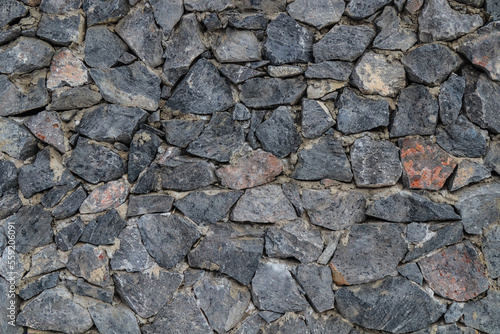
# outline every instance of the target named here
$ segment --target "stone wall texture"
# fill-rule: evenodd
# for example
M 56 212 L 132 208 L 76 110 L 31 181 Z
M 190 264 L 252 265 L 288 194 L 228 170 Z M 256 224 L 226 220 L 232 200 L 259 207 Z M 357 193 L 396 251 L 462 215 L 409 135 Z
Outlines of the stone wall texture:
M 0 0 L 0 333 L 179 334 L 351 334 L 398 333 L 433 334 L 500 334 L 500 1 L 489 0 Z

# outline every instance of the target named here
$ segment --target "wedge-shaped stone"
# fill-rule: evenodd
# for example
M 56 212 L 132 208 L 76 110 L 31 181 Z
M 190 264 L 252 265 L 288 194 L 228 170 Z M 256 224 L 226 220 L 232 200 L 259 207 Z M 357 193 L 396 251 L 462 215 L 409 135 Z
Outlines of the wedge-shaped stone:
M 1 151 L 12 157 L 20 160 L 24 160 L 36 153 L 38 149 L 37 140 L 25 126 L 7 118 L 0 117 L 0 151 Z
M 469 184 L 478 182 L 484 179 L 491 177 L 491 170 L 487 167 L 480 163 L 470 160 L 462 160 L 459 164 L 454 174 L 450 179 L 449 186 L 449 191 L 454 191 L 464 187 Z
M 354 0 L 349 2 L 346 8 L 346 14 L 353 19 L 358 20 L 366 18 L 370 16 L 386 5 L 390 3 L 390 0 Z
M 327 106 L 322 102 L 314 100 L 303 99 L 302 104 L 302 135 L 306 138 L 318 138 L 325 132 L 332 127 L 335 123 Z
M 102 287 L 106 287 L 110 285 L 111 281 L 109 270 L 109 259 L 105 251 L 89 244 L 82 244 L 74 247 L 69 255 L 66 267 L 75 276 L 84 278 L 88 282 Z
M 457 76 L 456 74 L 452 73 L 448 79 L 441 85 L 439 96 L 439 114 L 441 122 L 445 125 L 448 125 L 455 121 L 458 116 L 460 110 L 461 110 L 465 87 L 465 78 L 462 76 Z
M 162 124 L 166 139 L 167 143 L 184 148 L 195 139 L 199 136 L 205 127 L 206 121 L 200 120 L 196 120 L 192 121 L 179 119 L 173 119 L 171 120 L 163 121 Z
M 361 56 L 372 40 L 376 32 L 371 27 L 365 26 L 336 25 L 320 40 L 313 45 L 314 56 L 315 62 L 320 62 L 328 60 L 335 60 L 354 61 L 360 56 Z
M 159 0 L 151 0 L 150 3 L 153 9 L 155 19 L 158 24 L 161 28 L 165 36 L 168 36 L 177 23 L 181 18 L 184 11 L 183 0 L 169 0 L 165 1 Z
M 104 26 L 95 26 L 87 29 L 85 39 L 85 48 L 84 52 L 85 56 L 85 61 L 90 67 L 103 68 L 108 68 L 116 64 L 126 50 L 126 45 L 119 37 Z
M 65 137 L 62 127 L 62 123 L 57 113 L 53 111 L 45 111 L 45 110 L 33 116 L 24 123 L 37 138 L 57 149 L 60 152 L 64 154 L 69 149 L 69 145 L 68 141 Z
M 81 205 L 80 210 L 81 214 L 95 213 L 105 211 L 117 207 L 126 201 L 129 191 L 129 186 L 122 180 L 109 182 L 93 190 Z
M 57 111 L 74 109 L 87 108 L 91 107 L 96 104 L 102 100 L 101 94 L 97 91 L 92 90 L 87 86 L 83 86 L 79 87 L 75 87 L 70 89 L 59 89 L 53 92 L 50 107 L 53 110 L 57 110 Z
M 99 332 L 105 334 L 116 334 L 120 333 L 133 334 L 140 334 L 139 326 L 133 312 L 123 305 L 112 306 L 104 303 L 98 303 L 87 308 Z
M 484 255 L 486 264 L 488 269 L 488 273 L 490 277 L 495 278 L 493 279 L 500 277 L 500 225 L 495 225 L 488 231 L 484 234 L 482 250 Z
M 38 24 L 37 36 L 49 42 L 54 45 L 68 46 L 73 43 L 81 42 L 83 38 L 83 34 L 85 23 L 84 17 L 78 13 L 66 13 L 64 16 L 47 14 L 43 14 Z
M 239 30 L 228 28 L 224 33 L 220 35 L 214 50 L 214 54 L 218 61 L 222 63 L 231 62 L 244 62 L 261 60 L 261 45 L 254 33 L 251 31 L 243 30 Z
M 372 43 L 375 48 L 386 50 L 400 50 L 405 52 L 417 42 L 417 34 L 410 29 L 402 26 L 400 18 L 398 16 L 395 8 L 387 5 L 380 16 L 374 21 L 380 31 Z
M 121 218 L 118 212 L 114 208 L 105 214 L 89 222 L 86 226 L 80 238 L 80 241 L 88 243 L 95 245 L 107 245 L 114 244 L 115 239 L 126 225 L 126 221 Z
M 165 165 L 158 167 L 158 174 L 161 179 L 161 184 L 162 188 L 180 191 L 188 191 L 198 189 L 210 185 L 216 181 L 215 172 L 215 167 L 207 161 L 180 156 L 168 160 Z
M 128 170 L 128 178 L 129 182 L 134 182 L 138 177 L 141 172 L 147 168 L 156 156 L 158 149 L 161 144 L 161 139 L 153 132 L 146 129 L 141 129 L 133 136 L 129 151 Z M 146 116 L 148 116 L 146 112 Z
M 486 138 L 481 132 L 477 130 L 467 118 L 463 116 L 459 116 L 455 122 L 442 128 L 438 128 L 436 132 L 436 142 L 447 152 L 458 157 L 462 157 L 479 158 L 485 154 L 487 146 Z
M 127 14 L 129 10 L 129 1 L 125 0 L 84 0 L 82 7 L 86 15 L 87 19 L 87 26 L 89 27 L 96 24 L 102 23 L 115 22 Z

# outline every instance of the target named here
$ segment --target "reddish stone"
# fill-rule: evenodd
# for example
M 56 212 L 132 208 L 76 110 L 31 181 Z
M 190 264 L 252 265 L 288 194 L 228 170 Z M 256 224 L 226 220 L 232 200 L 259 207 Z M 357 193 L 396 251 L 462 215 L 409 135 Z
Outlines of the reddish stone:
M 403 180 L 405 186 L 414 189 L 421 189 L 438 190 L 442 188 L 447 179 L 452 173 L 457 164 L 448 154 L 437 145 L 420 137 L 401 139 L 399 141 L 401 159 L 404 167 Z
M 64 135 L 64 132 L 62 128 L 62 124 L 57 113 L 53 111 L 43 111 L 26 120 L 25 124 L 35 136 L 39 139 L 55 148 L 63 154 L 67 152 L 69 145 L 67 140 Z
M 55 53 L 53 57 L 47 82 L 47 89 L 52 90 L 65 86 L 69 86 L 74 87 L 83 85 L 89 81 L 89 78 L 87 69 L 83 62 L 77 58 L 66 48 Z
M 432 256 L 425 258 L 418 262 L 423 275 L 426 280 L 433 291 L 439 295 L 457 301 L 466 301 L 474 298 L 489 288 L 488 278 L 485 274 L 485 269 L 476 249 L 469 241 L 448 247 Z
M 273 181 L 277 175 L 281 173 L 283 169 L 281 162 L 278 158 L 271 154 L 261 150 L 257 150 L 239 159 L 236 164 L 227 166 L 216 171 L 217 176 L 221 179 L 222 185 L 238 190 L 255 187 Z
M 118 180 L 110 182 L 93 190 L 89 196 L 85 199 L 80 208 L 80 213 L 83 214 L 95 213 L 107 210 L 113 208 L 117 207 L 123 203 L 124 203 L 126 199 L 129 192 L 129 186 L 123 181 Z

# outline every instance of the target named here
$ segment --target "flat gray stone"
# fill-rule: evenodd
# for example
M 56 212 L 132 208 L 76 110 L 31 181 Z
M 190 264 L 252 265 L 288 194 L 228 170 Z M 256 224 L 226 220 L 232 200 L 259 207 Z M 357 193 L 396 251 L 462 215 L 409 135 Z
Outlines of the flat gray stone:
M 14 163 L 10 161 L 6 160 L 0 160 L 0 196 L 2 196 L 6 193 L 11 189 L 17 187 L 18 183 L 18 170 Z
M 384 50 L 400 50 L 405 52 L 413 46 L 417 41 L 417 34 L 410 29 L 402 26 L 400 18 L 398 17 L 396 9 L 390 6 L 386 6 L 380 16 L 375 21 L 375 23 L 380 30 L 373 42 L 373 47 Z
M 128 0 L 84 0 L 82 7 L 86 15 L 87 19 L 87 26 L 89 27 L 101 23 L 115 22 L 126 15 L 130 8 Z
M 353 61 L 363 54 L 365 50 L 371 42 L 376 32 L 371 27 L 363 26 L 335 25 L 323 38 L 314 44 L 313 49 L 315 62 L 322 62 L 328 60 L 334 60 Z
M 494 333 L 500 330 L 500 293 L 491 289 L 488 292 L 487 297 L 465 304 L 463 312 L 464 316 L 463 321 L 467 326 L 489 333 Z
M 60 152 L 64 154 L 69 148 L 69 144 L 64 135 L 64 131 L 62 128 L 62 123 L 57 113 L 52 111 L 47 111 L 43 111 L 38 113 L 27 120 L 24 123 L 36 137 L 55 148 Z
M 56 272 L 42 276 L 24 286 L 23 288 L 19 290 L 19 296 L 24 300 L 28 300 L 45 290 L 50 289 L 56 286 L 59 279 L 59 272 Z
M 346 15 L 356 20 L 364 19 L 372 15 L 376 12 L 383 7 L 387 5 L 392 1 L 389 0 L 352 0 L 346 7 Z
M 46 208 L 52 208 L 58 204 L 68 193 L 81 183 L 75 178 L 73 181 L 67 184 L 59 186 L 55 186 L 46 193 L 43 196 L 40 203 Z
M 100 93 L 96 91 L 92 90 L 87 86 L 80 87 L 76 87 L 69 89 L 63 89 L 57 90 L 52 93 L 52 98 L 50 108 L 57 111 L 84 108 L 88 108 L 93 106 L 101 101 L 102 97 Z
M 10 290 L 15 289 L 15 285 L 8 281 L 0 277 L 0 306 L 8 311 L 4 317 L 0 320 L 0 328 L 2 331 L 2 333 L 9 334 L 24 334 L 24 328 L 21 326 L 14 326 L 11 324 L 15 324 L 15 320 L 19 312 L 19 307 L 15 306 L 13 311 L 8 310 L 12 302 L 16 303 L 16 305 L 20 305 L 20 299 L 14 294 L 13 298 L 9 298 Z M 256 317 L 259 318 L 259 316 Z
M 266 16 L 260 13 L 251 13 L 231 13 L 228 16 L 228 24 L 236 28 L 243 29 L 257 30 L 262 29 L 266 29 L 269 20 Z M 223 28 L 219 20 L 220 25 L 217 29 Z
M 36 154 L 38 148 L 36 139 L 25 126 L 7 118 L 0 117 L 0 150 L 12 157 L 20 160 L 24 160 Z
M 68 46 L 73 43 L 77 43 L 83 39 L 83 31 L 85 23 L 84 17 L 78 13 L 68 13 L 63 16 L 48 14 L 43 14 L 38 25 L 37 36 L 55 45 Z
M 112 306 L 104 303 L 98 303 L 91 306 L 88 309 L 93 321 L 100 333 L 105 334 L 141 334 L 139 326 L 133 312 L 123 305 Z
M 463 116 L 459 116 L 455 122 L 442 128 L 438 128 L 436 131 L 436 142 L 447 152 L 455 156 L 460 157 L 478 158 L 482 156 L 486 153 L 487 144 L 485 136 L 474 127 L 471 122 L 469 122 L 467 118 Z
M 25 275 L 25 279 L 43 274 L 52 272 L 65 267 L 65 263 L 62 261 L 60 252 L 57 249 L 55 244 L 53 242 L 47 246 L 39 250 L 31 256 L 31 264 L 30 271 Z
M 449 77 L 441 86 L 438 101 L 439 99 L 439 114 L 441 122 L 445 125 L 452 124 L 457 118 L 462 106 L 462 100 L 464 95 L 465 85 L 465 78 L 452 73 Z
M 302 288 L 303 288 L 308 299 L 315 310 L 320 313 L 328 310 L 334 308 L 334 294 L 332 288 L 332 278 L 330 269 L 326 266 L 318 266 L 314 264 L 309 264 L 307 265 L 299 265 L 293 274 Z
M 491 170 L 483 164 L 469 160 L 462 160 L 459 164 L 455 172 L 450 179 L 448 187 L 450 191 L 455 191 L 469 184 L 478 182 L 484 179 L 491 177 Z
M 120 242 L 119 247 L 114 253 L 110 261 L 111 268 L 116 271 L 121 270 L 125 270 L 129 272 L 143 271 L 152 267 L 156 264 L 151 256 L 150 256 L 142 242 L 139 230 L 134 225 L 123 229 L 118 236 Z
M 121 218 L 118 212 L 114 208 L 103 215 L 89 222 L 86 226 L 79 241 L 96 245 L 110 245 L 115 243 L 115 239 L 126 225 L 126 221 Z
M 90 244 L 84 244 L 82 245 L 78 245 L 74 247 L 68 257 L 67 268 L 72 274 L 78 277 L 81 277 L 90 283 L 103 287 L 108 287 L 111 282 L 111 277 L 109 271 L 109 260 L 106 252 Z
M 64 219 L 70 217 L 76 213 L 86 198 L 87 194 L 85 190 L 81 187 L 79 187 L 67 197 L 51 211 L 55 219 Z
M 6 0 L 2 4 L 0 11 L 0 29 L 18 19 L 22 18 L 28 12 L 28 8 L 22 4 L 17 1 L 13 0 Z
M 345 2 L 342 0 L 317 0 L 315 1 L 299 0 L 293 2 L 287 6 L 287 12 L 296 20 L 308 24 L 317 28 L 318 29 L 322 29 L 340 21 L 342 15 L 345 9 Z
M 331 312 L 325 312 L 320 315 L 315 313 L 310 313 L 306 314 L 306 319 L 309 330 L 313 333 L 326 333 L 349 334 L 356 334 L 354 327 L 343 318 L 337 313 Z
M 309 79 L 331 79 L 339 81 L 348 81 L 354 67 L 352 63 L 341 61 L 325 61 L 320 63 L 312 64 L 308 65 L 307 69 L 305 73 L 305 77 Z
M 168 195 L 162 194 L 149 194 L 151 195 L 130 196 L 127 211 L 127 217 L 137 216 L 150 213 L 165 213 L 170 211 L 174 202 L 174 198 Z
M 126 50 L 126 45 L 119 37 L 104 26 L 94 26 L 96 27 L 91 27 L 86 30 L 85 41 L 85 47 L 84 51 L 85 57 L 84 59 L 86 64 L 91 67 L 100 68 L 108 68 L 117 64 L 120 58 Z
M 305 138 L 309 138 L 311 139 L 320 137 L 322 134 L 332 127 L 335 123 L 327 106 L 322 102 L 314 100 L 303 99 L 302 104 L 302 121 L 301 126 L 302 130 L 302 134 Z
M 261 60 L 261 45 L 254 33 L 252 31 L 244 30 L 238 30 L 229 28 L 220 35 L 217 41 L 215 49 L 213 51 L 214 55 L 218 61 L 222 63 L 231 62 L 248 62 Z
M 161 28 L 163 32 L 164 36 L 168 36 L 181 18 L 184 11 L 183 0 L 170 0 L 166 1 L 158 0 L 151 0 L 150 3 L 153 9 L 154 16 L 156 21 Z
M 161 122 L 164 130 L 167 143 L 184 148 L 201 134 L 207 122 L 203 120 L 192 120 L 172 119 Z
M 72 294 L 76 295 L 93 298 L 111 304 L 113 300 L 114 291 L 114 287 L 108 288 L 101 288 L 91 284 L 85 282 L 83 278 L 79 278 L 75 281 L 66 281 L 66 286 Z
M 82 1 L 80 0 L 42 0 L 40 4 L 40 10 L 45 13 L 52 14 L 62 14 L 76 10 L 81 7 Z
M 296 104 L 305 92 L 307 87 L 306 83 L 302 80 L 294 78 L 287 79 L 269 78 L 253 78 L 244 82 L 241 87 L 240 99 L 247 107 L 254 108 L 273 108 L 282 105 L 291 105 Z
M 159 167 L 159 171 L 158 173 L 161 179 L 161 184 L 162 188 L 180 191 L 186 191 L 198 189 L 210 185 L 216 181 L 215 172 L 215 166 L 203 160 L 183 157 L 182 156 L 168 160 L 167 165 Z
M 128 178 L 129 182 L 134 182 L 138 177 L 141 172 L 147 168 L 156 156 L 162 140 L 154 133 L 146 129 L 138 130 L 133 137 L 130 145 L 128 165 Z M 131 121 L 129 121 L 127 125 L 132 126 Z M 149 116 L 146 112 L 144 116 Z
M 76 219 L 70 222 L 58 231 L 55 236 L 55 242 L 58 248 L 63 251 L 67 251 L 71 249 L 77 242 L 84 231 L 85 225 L 81 219 L 78 216 Z
M 210 11 L 219 12 L 231 7 L 232 7 L 234 1 L 228 0 L 184 0 L 184 4 L 187 10 L 192 11 L 199 11 L 201 12 L 206 11 Z
M 26 37 L 20 37 L 20 38 L 4 46 L 0 47 L 0 73 L 12 74 L 13 73 L 26 73 L 49 66 L 50 62 L 55 51 L 49 44 L 36 38 Z
M 476 72 L 466 72 L 465 76 L 466 80 L 464 99 L 463 101 L 465 112 L 469 119 L 474 123 L 485 129 L 494 133 L 495 134 L 500 133 L 500 121 L 496 116 L 495 110 L 497 110 L 500 106 L 499 97 L 500 99 L 500 84 L 491 80 L 484 74 Z
M 500 225 L 495 225 L 489 230 L 484 234 L 483 241 L 482 249 L 487 267 L 489 276 L 494 279 L 500 277 Z
M 422 285 L 423 281 L 423 276 L 417 264 L 412 262 L 401 266 L 397 268 L 398 272 L 403 276 L 414 282 L 419 284 Z
M 3 195 L 0 199 L 0 219 L 6 218 L 12 215 L 18 211 L 22 206 L 22 202 L 20 198 L 18 193 L 19 193 L 17 189 L 12 189 L 3 194 Z M 0 249 L 2 248 L 0 245 Z M 1 235 L 0 238 L 1 241 Z
M 459 197 L 459 199 L 455 205 L 462 217 L 462 221 L 465 231 L 470 234 L 483 234 L 483 228 L 487 228 L 499 220 L 500 216 L 500 209 L 497 208 L 496 204 L 500 199 L 500 195 L 494 193 L 492 194 L 479 194 L 468 197 Z
M 265 73 L 251 68 L 250 67 L 234 64 L 220 64 L 219 70 L 221 74 L 230 80 L 234 84 L 239 84 L 251 78 L 265 75 Z
M 46 106 L 49 102 L 49 96 L 46 87 L 45 72 L 43 72 L 38 74 L 36 78 L 33 78 L 36 83 L 35 85 L 24 87 L 23 86 L 19 87 L 12 82 L 6 75 L 0 75 L 0 108 L 1 106 L 0 116 L 8 116 L 20 114 L 30 110 L 41 108 Z

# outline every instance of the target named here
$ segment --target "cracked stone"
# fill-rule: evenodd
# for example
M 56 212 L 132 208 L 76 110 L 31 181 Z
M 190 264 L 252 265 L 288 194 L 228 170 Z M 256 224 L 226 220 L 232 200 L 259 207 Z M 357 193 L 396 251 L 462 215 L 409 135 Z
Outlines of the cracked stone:
M 18 170 L 14 163 L 10 161 L 6 160 L 0 160 L 0 196 L 4 196 L 8 191 L 18 186 Z
M 26 73 L 49 66 L 51 60 L 55 50 L 47 43 L 38 39 L 29 37 L 20 37 L 20 38 L 4 46 L 0 47 L 0 73 L 5 73 L 9 74 L 16 73 Z
M 46 87 L 45 72 L 41 72 L 32 77 L 35 84 L 29 86 L 19 87 L 14 83 L 5 75 L 0 75 L 0 108 L 1 106 L 0 116 L 10 116 L 20 114 L 31 110 L 45 107 L 49 102 L 49 96 Z
M 136 181 L 142 171 L 147 168 L 156 156 L 158 149 L 161 144 L 161 139 L 154 133 L 148 130 L 140 129 L 133 137 L 130 145 L 128 165 L 128 179 L 130 183 Z M 124 125 L 134 125 L 129 119 Z M 137 123 L 135 130 L 139 125 Z M 140 121 L 140 119 L 136 119 L 136 121 Z M 146 112 L 144 116 L 148 115 Z
M 332 278 L 330 269 L 326 266 L 318 266 L 314 264 L 310 264 L 306 265 L 301 265 L 297 266 L 295 273 L 293 273 L 301 287 L 303 288 L 308 299 L 315 310 L 320 313 L 334 308 L 334 294 L 332 288 Z
M 91 284 L 85 282 L 85 279 L 79 278 L 75 281 L 66 281 L 66 287 L 75 295 L 89 297 L 111 304 L 113 300 L 114 291 L 113 287 L 109 288 L 101 288 Z
M 459 116 L 455 122 L 442 128 L 438 128 L 436 131 L 436 143 L 440 146 L 447 152 L 458 157 L 463 157 L 478 158 L 484 155 L 486 151 L 487 145 L 485 136 L 479 131 L 463 116 Z
M 91 27 L 86 30 L 84 55 L 85 62 L 91 67 L 100 68 L 108 68 L 117 64 L 120 58 L 126 50 L 126 45 L 119 37 L 104 26 L 94 26 L 96 27 Z
M 81 242 L 89 243 L 95 245 L 109 245 L 114 244 L 116 238 L 126 225 L 126 221 L 121 218 L 118 212 L 114 208 L 105 214 L 89 222 L 86 226 L 80 238 Z
M 453 123 L 457 118 L 462 107 L 462 101 L 464 93 L 465 87 L 465 78 L 452 73 L 448 79 L 441 86 L 438 101 L 439 99 L 439 114 L 441 122 L 445 125 L 449 125 Z
M 233 84 L 239 84 L 249 79 L 259 76 L 263 76 L 265 73 L 253 69 L 248 67 L 235 64 L 220 64 L 219 70 L 223 76 L 227 77 Z
M 131 310 L 121 305 L 113 306 L 102 303 L 97 303 L 88 308 L 90 314 L 99 332 L 103 334 L 116 334 L 120 333 L 127 334 L 141 334 L 140 329 L 134 314 Z
M 175 157 L 177 158 L 169 159 L 167 165 L 159 167 L 159 174 L 161 178 L 161 184 L 162 188 L 180 191 L 188 191 L 198 189 L 209 185 L 215 182 L 216 178 L 214 174 L 214 166 L 211 164 L 203 160 L 183 157 Z
M 126 199 L 129 192 L 129 186 L 124 182 L 120 180 L 116 181 L 112 181 L 94 189 L 82 204 L 80 208 L 80 213 L 82 214 L 95 213 L 100 212 L 117 207 L 123 203 L 124 203 Z
M 69 223 L 58 231 L 55 236 L 55 242 L 58 248 L 63 251 L 67 251 L 71 249 L 76 244 L 83 232 L 85 225 L 81 219 L 78 216 L 75 220 Z
M 85 20 L 83 16 L 78 13 L 66 14 L 63 16 L 47 14 L 43 14 L 38 25 L 37 36 L 55 45 L 68 46 L 71 44 L 80 42 L 83 37 L 83 32 L 85 24 Z
M 373 42 L 373 47 L 384 50 L 400 50 L 405 52 L 413 46 L 417 41 L 417 34 L 410 29 L 402 26 L 400 18 L 398 17 L 396 9 L 390 6 L 386 6 L 380 16 L 375 21 L 375 23 L 380 30 Z
M 302 135 L 306 138 L 312 139 L 320 137 L 322 134 L 332 127 L 336 123 L 333 119 L 327 106 L 323 102 L 312 100 L 307 99 L 303 99 L 302 104 Z
M 163 121 L 162 124 L 164 130 L 167 143 L 184 148 L 195 139 L 199 136 L 205 127 L 206 121 L 202 120 L 195 120 L 193 121 L 177 119 L 173 119 L 171 120 Z
M 315 62 L 322 62 L 328 60 L 334 60 L 353 61 L 360 57 L 371 42 L 376 32 L 371 27 L 363 26 L 335 25 L 325 36 L 313 45 L 313 50 Z
M 250 119 L 252 114 L 251 113 L 249 109 L 244 105 L 241 103 L 236 103 L 233 112 L 233 119 L 236 120 L 243 121 L 248 120 Z
M 238 30 L 229 28 L 221 35 L 220 35 L 213 52 L 218 61 L 222 63 L 229 62 L 245 62 L 261 60 L 261 46 L 255 35 L 252 31 L 242 30 Z
M 355 20 L 359 20 L 367 18 L 391 2 L 390 0 L 351 0 L 346 7 L 346 15 L 354 19 Z
M 183 0 L 170 0 L 166 1 L 158 0 L 151 0 L 150 3 L 153 9 L 154 16 L 156 21 L 161 28 L 165 37 L 169 35 L 177 23 L 181 19 L 184 12 Z
M 37 153 L 38 148 L 37 141 L 28 129 L 23 125 L 4 117 L 0 117 L 0 150 L 12 157 L 20 160 L 24 160 Z
M 84 0 L 82 7 L 86 15 L 87 21 L 87 26 L 90 27 L 96 24 L 103 23 L 109 23 L 117 21 L 128 13 L 129 9 L 129 4 L 127 0 Z
M 2 7 L 0 9 L 0 28 L 2 28 L 16 20 L 26 15 L 28 11 L 28 8 L 17 1 L 13 0 L 6 0 L 2 3 Z
M 38 275 L 52 272 L 65 267 L 65 263 L 61 261 L 61 254 L 58 252 L 55 244 L 51 243 L 50 245 L 38 251 L 32 255 L 31 260 L 31 265 L 29 273 L 23 278 L 33 277 Z
M 496 225 L 484 234 L 483 241 L 482 249 L 485 259 L 486 265 L 488 269 L 488 273 L 491 278 L 495 279 L 500 277 L 500 225 Z
M 493 290 L 489 290 L 487 297 L 476 301 L 466 303 L 464 307 L 464 316 L 463 321 L 468 326 L 489 333 L 494 333 L 500 330 L 500 293 Z
M 62 128 L 62 123 L 57 113 L 53 111 L 45 111 L 45 110 L 33 116 L 24 123 L 37 138 L 52 146 L 62 153 L 66 153 L 69 148 L 69 144 L 64 135 L 64 132 Z
M 106 252 L 96 247 L 89 244 L 82 244 L 84 245 L 74 246 L 68 257 L 68 261 L 66 265 L 67 269 L 74 275 L 82 278 L 91 283 L 102 287 L 106 287 L 110 285 L 111 281 L 108 264 L 109 260 Z
M 52 93 L 52 99 L 50 108 L 57 111 L 84 108 L 88 108 L 100 102 L 102 98 L 101 94 L 99 92 L 91 90 L 88 86 L 84 86 L 80 87 L 76 87 L 69 89 L 59 89 Z
M 497 193 L 488 194 L 490 193 L 483 194 L 479 192 L 472 191 L 472 194 L 460 196 L 459 199 L 455 205 L 462 216 L 462 221 L 465 231 L 470 234 L 480 234 L 483 232 L 483 228 L 487 228 L 491 225 L 497 222 L 500 217 L 500 211 L 499 207 L 500 199 L 500 195 Z
M 121 270 L 125 270 L 128 272 L 140 272 L 152 267 L 156 264 L 151 256 L 150 256 L 142 242 L 140 233 L 136 226 L 131 226 L 123 229 L 118 236 L 119 242 L 119 248 L 114 253 L 110 261 L 111 268 L 116 271 Z
M 296 104 L 305 92 L 307 87 L 306 82 L 300 79 L 292 78 L 288 79 L 268 78 L 253 78 L 244 82 L 241 87 L 240 99 L 247 107 L 254 108 L 273 108 L 282 105 L 292 105 Z
M 18 194 L 18 189 L 12 189 L 2 194 L 0 198 L 0 219 L 6 218 L 17 212 L 22 206 L 22 202 Z
M 472 183 L 476 183 L 484 179 L 491 177 L 491 172 L 489 168 L 480 163 L 469 160 L 462 160 L 459 164 L 455 173 L 450 179 L 449 186 L 449 191 L 455 191 L 467 185 Z
M 354 67 L 352 63 L 341 61 L 325 61 L 319 63 L 313 64 L 309 64 L 305 73 L 305 77 L 309 79 L 331 79 L 339 81 L 348 81 Z
M 419 284 L 422 285 L 423 281 L 423 276 L 417 264 L 415 263 L 409 263 L 404 265 L 397 268 L 398 272 L 403 276 L 414 282 Z
M 19 297 L 25 300 L 29 300 L 43 291 L 49 289 L 53 288 L 56 286 L 59 279 L 59 272 L 56 272 L 42 276 L 26 285 L 21 289 L 19 291 Z
M 87 194 L 85 190 L 81 187 L 77 189 L 53 209 L 52 214 L 55 219 L 64 219 L 70 217 L 76 213 L 77 213 L 80 207 L 86 198 Z
M 322 29 L 340 21 L 342 15 L 345 9 L 345 2 L 342 0 L 319 0 L 315 1 L 300 0 L 293 2 L 287 6 L 287 12 L 296 20 L 308 24 L 317 28 L 318 29 Z

